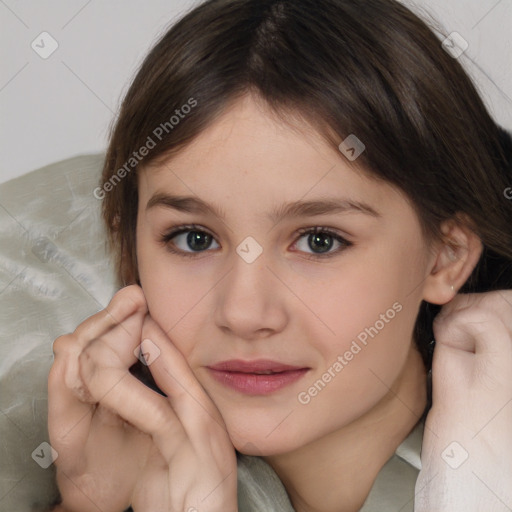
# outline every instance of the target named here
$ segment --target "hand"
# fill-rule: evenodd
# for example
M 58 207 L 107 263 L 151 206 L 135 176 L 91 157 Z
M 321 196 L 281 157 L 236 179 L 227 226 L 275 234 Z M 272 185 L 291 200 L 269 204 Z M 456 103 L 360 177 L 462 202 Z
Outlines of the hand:
M 63 500 L 63 506 L 68 512 L 87 511 L 121 512 L 131 504 L 135 511 L 183 512 L 189 510 L 236 510 L 236 456 L 219 413 L 195 378 L 183 357 L 148 314 L 145 298 L 140 287 L 130 286 L 117 293 L 106 309 L 83 322 L 73 334 L 58 338 L 54 343 L 55 361 L 49 376 L 49 424 L 50 442 L 59 455 L 56 461 L 58 483 Z M 166 397 L 154 392 L 130 374 L 128 370 L 137 361 L 134 352 L 147 337 L 161 353 L 149 367 Z
M 458 295 L 444 307 L 434 321 L 434 331 L 436 342 L 432 369 L 433 389 L 433 404 L 426 421 L 422 451 L 422 468 L 416 486 L 417 495 L 415 511 L 479 511 L 510 510 L 512 506 L 512 291 L 496 291 L 482 294 Z
M 220 413 L 195 377 L 183 356 L 156 323 L 148 316 L 145 320 L 142 331 L 143 349 L 148 340 L 157 347 L 160 354 L 149 367 L 157 385 L 168 397 L 163 397 L 137 381 L 138 391 L 133 390 L 134 407 L 126 411 L 124 417 L 142 431 L 151 435 L 155 446 L 135 488 L 132 499 L 132 506 L 135 512 L 145 512 L 149 510 L 157 512 L 237 512 L 237 466 L 235 452 Z

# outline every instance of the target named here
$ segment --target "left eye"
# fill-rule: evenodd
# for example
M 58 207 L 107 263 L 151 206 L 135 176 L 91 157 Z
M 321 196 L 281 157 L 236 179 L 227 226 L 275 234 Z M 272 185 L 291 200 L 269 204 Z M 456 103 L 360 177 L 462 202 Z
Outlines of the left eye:
M 170 252 L 187 257 L 193 257 L 199 253 L 212 249 L 212 243 L 217 244 L 213 249 L 220 248 L 213 235 L 194 225 L 183 226 L 161 236 L 161 240 Z M 335 232 L 327 228 L 316 227 L 299 230 L 300 237 L 294 244 L 299 251 L 307 253 L 308 249 L 312 251 L 308 256 L 312 258 L 318 257 L 318 258 L 331 256 L 339 252 L 352 244 L 344 238 Z M 332 249 L 337 244 L 336 249 Z
M 300 230 L 301 236 L 295 244 L 300 251 L 305 252 L 309 249 L 314 252 L 309 257 L 325 257 L 334 255 L 352 244 L 344 238 L 335 232 L 327 228 L 316 227 L 314 228 Z M 331 250 L 336 243 L 338 247 L 332 251 Z

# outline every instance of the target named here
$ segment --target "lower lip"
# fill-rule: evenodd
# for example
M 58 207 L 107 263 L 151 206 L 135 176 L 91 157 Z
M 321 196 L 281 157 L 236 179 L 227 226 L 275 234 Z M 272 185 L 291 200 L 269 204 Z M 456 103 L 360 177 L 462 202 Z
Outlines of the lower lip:
M 234 372 L 209 368 L 211 373 L 214 378 L 223 384 L 241 393 L 252 395 L 265 395 L 274 392 L 294 383 L 305 375 L 308 370 L 307 368 L 292 370 L 271 374 L 261 374 Z

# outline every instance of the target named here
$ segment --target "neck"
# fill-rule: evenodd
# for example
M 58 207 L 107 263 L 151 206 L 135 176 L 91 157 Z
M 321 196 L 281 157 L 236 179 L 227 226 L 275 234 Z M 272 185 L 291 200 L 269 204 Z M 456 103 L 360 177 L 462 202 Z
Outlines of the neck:
M 426 375 L 421 355 L 412 347 L 402 371 L 388 392 L 379 403 L 364 415 L 348 425 L 295 451 L 265 458 L 284 484 L 296 512 L 358 512 L 363 505 L 380 470 L 393 454 L 398 446 L 416 425 L 426 406 Z

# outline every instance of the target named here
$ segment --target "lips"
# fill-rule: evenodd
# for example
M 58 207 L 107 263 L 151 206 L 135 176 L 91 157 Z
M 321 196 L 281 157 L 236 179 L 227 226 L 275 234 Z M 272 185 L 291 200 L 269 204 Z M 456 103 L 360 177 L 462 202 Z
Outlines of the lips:
M 213 377 L 224 385 L 241 393 L 253 395 L 263 395 L 277 391 L 297 381 L 306 374 L 309 368 L 283 364 L 279 362 L 268 360 L 255 360 L 251 361 L 235 360 L 221 362 L 207 367 Z

